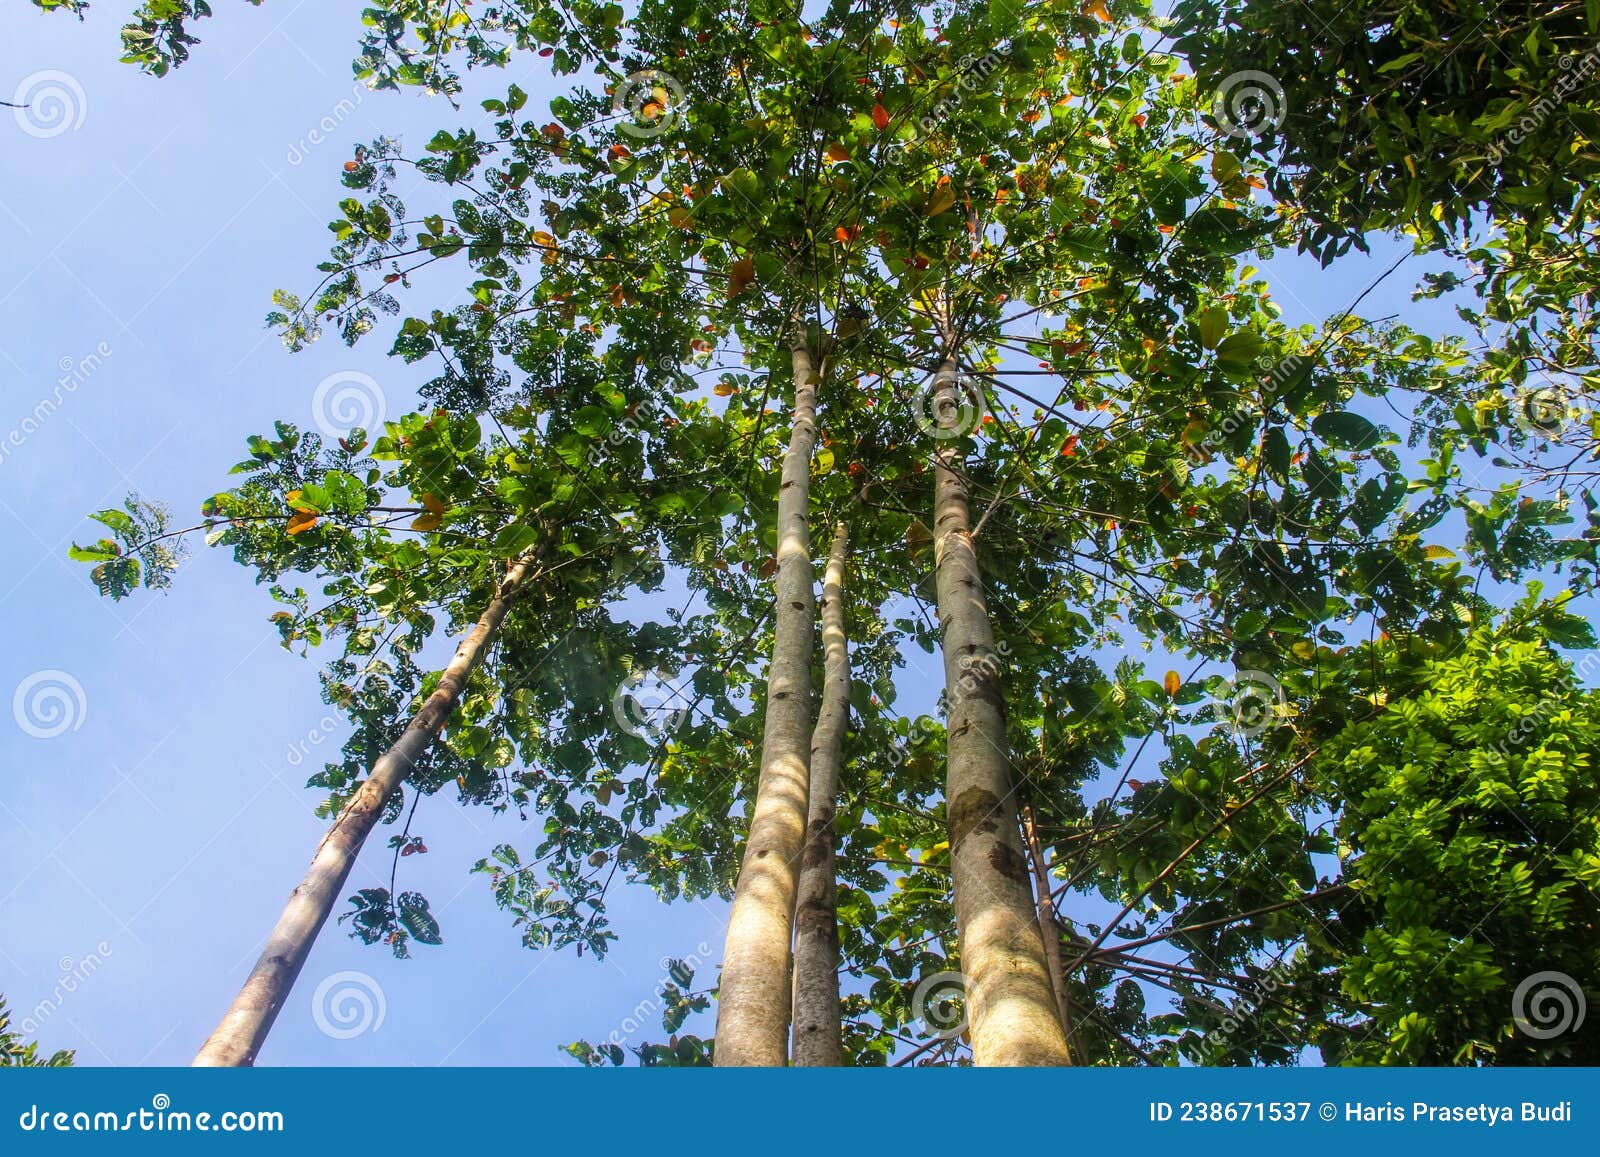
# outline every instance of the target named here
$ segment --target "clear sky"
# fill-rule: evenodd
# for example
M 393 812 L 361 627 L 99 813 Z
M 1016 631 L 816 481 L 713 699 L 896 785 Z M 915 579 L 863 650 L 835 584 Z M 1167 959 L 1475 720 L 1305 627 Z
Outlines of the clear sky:
M 116 61 L 121 5 L 101 0 L 85 25 L 11 0 L 0 40 L 0 100 L 30 81 L 40 115 L 51 115 L 40 85 L 66 93 L 65 122 L 42 125 L 0 113 L 0 536 L 6 565 L 0 567 L 0 700 L 37 704 L 0 718 L 0 992 L 45 1048 L 76 1048 L 80 1064 L 186 1064 L 234 993 L 326 826 L 303 782 L 319 755 L 291 755 L 324 718 L 312 661 L 282 651 L 267 617 L 276 607 L 228 557 L 198 548 L 171 592 L 112 604 L 95 596 L 84 567 L 65 559 L 69 540 L 98 537 L 83 516 L 136 490 L 189 518 L 201 497 L 223 488 L 247 436 L 281 418 L 310 425 L 315 387 L 332 373 L 363 372 L 379 383 L 390 416 L 408 410 L 426 370 L 386 359 L 381 335 L 351 351 L 332 339 L 292 356 L 261 323 L 273 288 L 305 289 L 327 245 L 341 162 L 378 133 L 416 138 L 458 121 L 446 104 L 414 93 L 371 93 L 352 84 L 349 65 L 357 37 L 356 7 L 278 0 L 261 8 L 221 4 L 191 62 L 159 83 Z M 643 888 L 614 893 L 611 917 L 623 939 L 606 962 L 525 950 L 469 866 L 500 840 L 528 840 L 515 819 L 462 809 L 442 795 L 424 803 L 416 826 L 431 852 L 407 860 L 403 885 L 429 894 L 447 943 L 402 963 L 326 928 L 260 1060 L 263 1064 L 553 1064 L 566 1041 L 607 1038 L 655 994 L 662 956 L 702 956 L 708 981 L 721 946 L 723 906 L 691 903 L 664 908 Z M 1348 261 L 1329 273 L 1294 260 L 1277 262 L 1277 296 L 1293 320 L 1322 320 L 1344 306 L 1386 262 Z M 470 85 L 464 109 L 514 79 L 540 104 L 557 90 L 530 57 Z M 349 887 L 387 884 L 389 829 L 379 829 Z M 1406 275 L 1366 302 L 1369 316 L 1405 308 Z M 631 1041 L 660 1038 L 658 1018 L 648 1016 Z M 931 682 L 907 693 L 901 706 L 931 702 Z M 340 1030 L 345 1013 L 370 1023 L 354 1036 Z

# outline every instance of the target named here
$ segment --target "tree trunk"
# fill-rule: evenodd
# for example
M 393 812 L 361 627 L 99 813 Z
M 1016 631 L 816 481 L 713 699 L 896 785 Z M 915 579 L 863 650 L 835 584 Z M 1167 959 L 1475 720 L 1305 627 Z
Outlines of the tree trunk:
M 1066 1034 L 1069 1057 L 1068 1063 L 1078 1063 L 1071 1054 L 1074 1046 L 1074 1027 L 1060 947 L 1061 940 L 1047 865 L 1039 838 L 1033 808 L 1025 805 L 1022 811 L 1024 836 L 1032 870 L 1037 918 L 1044 946 L 1046 963 L 1056 1001 L 1058 1016 Z
M 1019 830 L 1018 808 L 1012 785 L 998 663 L 972 536 L 969 500 L 958 436 L 941 439 L 935 453 L 935 577 L 946 681 L 948 762 L 946 796 L 955 908 L 974 1062 L 979 1065 L 1065 1065 L 1069 1060 L 1032 900 L 1032 888 Z M 933 418 L 952 435 L 960 403 L 957 361 L 952 353 L 940 364 L 934 383 Z
M 749 835 L 731 909 L 721 974 L 714 1057 L 718 1066 L 780 1066 L 786 1063 L 789 1031 L 791 946 L 799 864 L 808 817 L 809 746 L 811 737 L 811 661 L 815 633 L 813 575 L 808 527 L 809 478 L 816 435 L 815 400 L 819 378 L 802 325 L 797 327 L 791 352 L 795 397 L 791 438 L 783 461 L 778 501 L 776 603 L 760 771 Z
M 448 720 L 468 678 L 485 653 L 532 563 L 523 559 L 512 565 L 474 628 L 460 644 L 434 690 L 419 709 L 398 741 L 375 762 L 368 777 L 342 810 L 320 845 L 304 878 L 291 895 L 263 951 L 236 998 L 193 1062 L 197 1066 L 252 1066 L 303 965 L 318 934 L 340 894 L 364 842 L 380 816 L 385 801 L 399 785 Z
M 849 537 L 847 523 L 837 523 L 824 581 L 821 612 L 824 659 L 823 693 L 811 745 L 809 818 L 799 883 L 794 968 L 795 985 L 793 1063 L 802 1066 L 839 1066 L 842 1062 L 841 1002 L 839 984 L 839 947 L 836 917 L 835 822 L 843 742 L 849 719 L 851 678 L 843 603 L 843 584 Z

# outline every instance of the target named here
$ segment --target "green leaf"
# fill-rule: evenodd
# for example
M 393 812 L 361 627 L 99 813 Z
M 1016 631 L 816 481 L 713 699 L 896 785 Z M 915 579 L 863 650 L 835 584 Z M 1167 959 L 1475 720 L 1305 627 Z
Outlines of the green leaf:
M 1349 411 L 1329 411 L 1318 415 L 1310 422 L 1313 432 L 1329 444 L 1342 449 L 1357 451 L 1369 449 L 1382 441 L 1383 433 L 1364 417 Z
M 1207 349 L 1216 349 L 1226 333 L 1230 322 L 1228 311 L 1220 306 L 1214 306 L 1202 312 L 1195 320 L 1202 346 Z
M 1260 335 L 1252 331 L 1240 331 L 1229 336 L 1221 341 L 1216 350 L 1218 364 L 1227 368 L 1242 369 L 1250 367 L 1260 354 L 1263 343 Z

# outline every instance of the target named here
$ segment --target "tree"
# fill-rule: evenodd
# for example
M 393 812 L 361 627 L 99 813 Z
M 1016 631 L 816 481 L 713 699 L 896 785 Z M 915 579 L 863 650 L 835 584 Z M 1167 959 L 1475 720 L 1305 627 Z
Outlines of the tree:
M 1578 1013 L 1600 972 L 1600 908 L 1595 899 L 1600 876 L 1600 784 L 1593 767 L 1600 740 L 1600 693 L 1579 687 L 1573 666 L 1550 647 L 1551 637 L 1588 649 L 1596 645 L 1587 621 L 1529 598 L 1497 625 L 1479 629 L 1454 653 L 1436 658 L 1396 644 L 1378 648 L 1393 698 L 1384 712 L 1337 735 L 1324 750 L 1328 803 L 1339 811 L 1337 831 L 1356 901 L 1341 913 L 1341 935 L 1319 953 L 1338 957 L 1341 992 L 1361 1019 L 1329 1028 L 1322 1049 L 1329 1060 L 1347 1063 L 1466 1064 L 1586 1064 L 1599 1055 L 1600 1033 Z
M 845 573 L 849 551 L 849 523 L 840 520 L 834 528 L 820 604 L 825 673 L 815 728 L 811 736 L 807 825 L 798 886 L 794 958 L 793 1064 L 804 1066 L 836 1066 L 842 1063 L 842 1031 L 837 920 L 836 825 L 842 756 L 850 712 L 851 678 L 844 607 Z
M 1442 350 L 1452 371 L 1423 408 L 1440 469 L 1458 472 L 1457 451 L 1488 459 L 1487 484 L 1460 486 L 1458 503 L 1472 530 L 1467 545 L 1502 579 L 1542 565 L 1567 568 L 1579 585 L 1592 586 L 1600 524 L 1592 464 L 1597 451 L 1595 269 L 1597 138 L 1600 134 L 1600 57 L 1593 49 L 1600 13 L 1586 5 L 1487 0 L 1449 7 L 1398 0 L 1351 4 L 1187 0 L 1174 10 L 1178 45 L 1215 99 L 1238 156 L 1268 157 L 1267 182 L 1283 210 L 1283 234 L 1327 263 L 1376 234 L 1404 233 L 1418 248 L 1452 258 L 1445 270 L 1426 274 L 1417 296 L 1454 301 L 1471 340 Z M 1582 531 L 1565 537 L 1559 528 L 1582 517 Z
M 526 928 L 554 921 L 553 941 L 601 950 L 604 888 L 620 872 L 663 893 L 736 896 L 715 1045 L 677 1032 L 707 998 L 674 974 L 666 1044 L 636 1050 L 645 1063 L 783 1063 L 790 1006 L 789 934 L 806 827 L 832 800 L 809 755 L 816 670 L 809 524 L 851 523 L 851 708 L 836 813 L 842 1052 L 851 1063 L 964 1062 L 999 1063 L 1168 1063 L 1217 1035 L 1235 995 L 1259 991 L 1283 970 L 1305 982 L 1201 1055 L 1282 1062 L 1295 1056 L 1276 1036 L 1325 1021 L 1361 966 L 1316 943 L 1360 881 L 1318 869 L 1334 845 L 1314 807 L 1330 797 L 1319 754 L 1353 717 L 1324 687 L 1352 685 L 1371 665 L 1361 641 L 1381 633 L 1447 649 L 1484 610 L 1443 520 L 1464 495 L 1447 454 L 1421 464 L 1401 458 L 1404 436 L 1375 422 L 1367 398 L 1435 395 L 1456 384 L 1457 347 L 1346 312 L 1320 327 L 1287 327 L 1247 257 L 1294 238 L 1252 193 L 1278 174 L 1199 119 L 1213 94 L 1150 44 L 1141 11 L 1059 4 L 833 8 L 813 22 L 761 1 L 737 18 L 686 2 L 643 10 L 604 47 L 568 61 L 596 75 L 536 118 L 516 85 L 486 104 L 493 130 L 442 130 L 416 155 L 380 140 L 348 162 L 333 254 L 313 295 L 282 294 L 273 320 L 298 347 L 331 321 L 349 341 L 370 332 L 424 276 L 457 277 L 468 305 L 401 319 L 393 352 L 442 367 L 423 392 L 437 412 L 404 417 L 377 444 L 400 465 L 382 476 L 347 445 L 324 461 L 289 430 L 253 443 L 257 481 L 215 501 L 213 534 L 275 583 L 291 569 L 316 575 L 333 601 L 321 606 L 281 583 L 286 641 L 348 633 L 345 664 L 367 663 L 374 631 L 407 627 L 414 654 L 440 600 L 467 621 L 483 606 L 485 572 L 521 555 L 534 520 L 547 518 L 582 571 L 539 608 L 554 623 L 675 571 L 708 609 L 600 638 L 687 657 L 698 720 L 654 745 L 607 728 L 608 704 L 581 679 L 542 700 L 570 730 L 558 743 L 520 694 L 548 633 L 510 623 L 439 754 L 467 789 L 518 759 L 530 770 L 482 795 L 540 809 L 561 887 L 552 891 L 509 844 L 484 861 L 498 898 Z M 423 685 L 404 657 L 405 688 L 361 709 L 358 751 L 320 778 L 340 803 Z M 896 673 L 910 647 L 943 651 L 943 719 L 895 717 Z M 386 939 L 404 923 L 389 893 L 357 897 L 356 929 Z M 960 972 L 967 983 L 949 1024 L 929 1012 L 936 980 Z M 1126 644 L 1159 647 L 1192 668 L 1151 679 Z M 410 210 L 395 193 L 401 169 L 425 178 Z M 97 561 L 115 573 L 139 543 L 112 542 Z M 621 1063 L 622 1047 L 578 1044 L 575 1057 Z M 618 564 L 629 547 L 652 560 L 645 578 Z M 393 544 L 387 520 L 412 518 L 413 543 Z M 1145 986 L 1172 993 L 1170 1009 L 1147 1011 Z M 426 766 L 412 772 L 420 791 L 447 781 Z M 768 420 L 793 389 L 793 423 Z M 976 61 L 954 45 L 994 45 Z

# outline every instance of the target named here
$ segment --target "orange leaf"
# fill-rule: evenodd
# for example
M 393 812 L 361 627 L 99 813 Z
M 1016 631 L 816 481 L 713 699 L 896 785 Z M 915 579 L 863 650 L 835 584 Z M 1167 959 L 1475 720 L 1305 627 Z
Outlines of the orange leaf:
M 948 182 L 948 178 L 942 178 L 939 184 L 930 195 L 925 204 L 924 210 L 925 216 L 931 217 L 939 215 L 951 208 L 955 202 L 955 190 Z
M 755 266 L 753 260 L 749 258 L 741 258 L 730 263 L 728 293 L 730 299 L 739 296 L 755 279 Z
M 876 103 L 872 111 L 872 119 L 875 126 L 880 132 L 886 130 L 890 123 L 890 116 L 887 110 L 881 103 Z
M 411 523 L 411 529 L 420 532 L 436 531 L 442 523 L 442 515 L 433 513 L 429 513 L 420 516 Z
M 686 208 L 676 207 L 669 210 L 667 215 L 669 223 L 675 227 L 688 230 L 693 228 L 694 217 L 692 211 Z
M 307 511 L 296 511 L 290 518 L 287 525 L 287 534 L 296 535 L 310 529 L 318 523 L 318 515 Z
M 713 393 L 717 396 L 722 397 L 726 397 L 730 396 L 736 392 L 736 387 L 729 383 L 725 382 L 719 382 L 713 388 Z
M 828 145 L 824 153 L 828 160 L 836 163 L 849 160 L 851 156 L 850 152 L 841 144 L 836 142 Z
M 421 499 L 422 504 L 428 512 L 438 515 L 443 515 L 448 508 L 446 503 L 435 494 L 425 493 Z
M 1181 680 L 1179 674 L 1174 670 L 1170 670 L 1166 673 L 1163 685 L 1167 695 L 1171 696 L 1176 695 L 1181 685 Z
M 1091 15 L 1104 22 L 1112 22 L 1112 17 L 1107 8 L 1106 0 L 1089 0 L 1084 9 L 1084 14 Z

